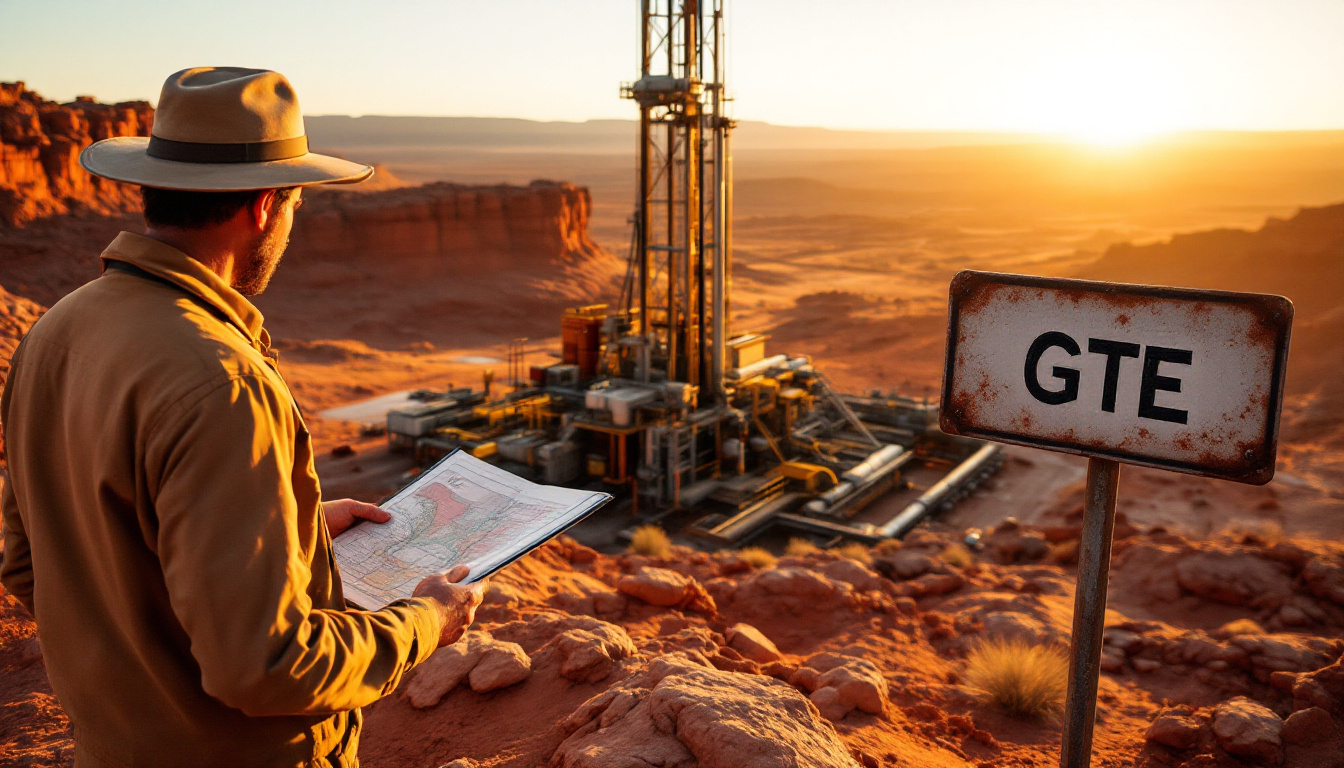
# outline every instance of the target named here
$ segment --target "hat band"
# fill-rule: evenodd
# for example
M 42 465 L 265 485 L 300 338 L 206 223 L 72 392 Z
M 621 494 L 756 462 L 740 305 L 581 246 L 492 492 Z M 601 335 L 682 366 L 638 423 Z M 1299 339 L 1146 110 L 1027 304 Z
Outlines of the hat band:
M 184 142 L 151 136 L 147 150 L 148 156 L 171 161 L 193 163 L 247 163 L 272 161 L 296 158 L 309 153 L 306 135 L 293 138 L 259 142 L 229 143 L 210 143 Z

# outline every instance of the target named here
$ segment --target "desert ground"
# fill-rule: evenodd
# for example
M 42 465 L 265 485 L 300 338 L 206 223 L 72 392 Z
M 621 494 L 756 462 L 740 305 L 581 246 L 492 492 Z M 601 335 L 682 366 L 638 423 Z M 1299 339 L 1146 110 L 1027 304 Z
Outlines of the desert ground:
M 1126 148 L 1097 148 L 1026 136 L 862 136 L 746 124 L 737 145 L 732 327 L 771 333 L 770 349 L 808 355 L 842 388 L 935 397 L 942 373 L 947 283 L 958 270 L 976 269 L 1284 293 L 1297 305 L 1277 478 L 1260 488 L 1127 467 L 1123 472 L 1093 765 L 1104 766 L 1344 766 L 1344 319 L 1344 133 L 1186 135 Z M 612 539 L 554 541 L 495 577 L 469 639 L 439 653 L 390 697 L 367 709 L 362 764 L 390 766 L 1047 766 L 1058 760 L 1059 719 L 1009 715 L 978 692 L 966 672 L 977 641 L 997 636 L 1044 648 L 1068 643 L 1085 463 L 1075 457 L 1013 447 L 1002 470 L 974 496 L 905 539 L 869 550 L 811 551 L 799 546 L 756 558 L 677 545 L 657 554 L 628 553 Z M 380 166 L 375 191 L 312 194 L 272 290 L 258 300 L 319 447 L 324 495 L 379 499 L 398 486 L 410 463 L 359 431 L 370 409 L 321 414 L 406 389 L 479 383 L 486 367 L 502 372 L 508 341 L 523 337 L 537 361 L 558 353 L 559 312 L 566 306 L 614 299 L 623 273 L 633 189 L 633 123 L 564 124 L 383 118 L 311 118 L 315 146 Z M 135 215 L 74 208 L 0 229 L 0 278 L 5 357 L 42 309 L 98 273 L 97 253 L 116 231 L 138 227 Z M 45 682 L 36 628 L 14 599 L 0 595 L 0 765 L 66 766 L 72 757 L 70 727 Z M 409 209 L 438 211 L 437 227 L 471 241 L 427 244 Z M 978 550 L 959 543 L 970 528 L 985 532 Z M 349 233 L 364 222 L 370 236 L 352 246 Z

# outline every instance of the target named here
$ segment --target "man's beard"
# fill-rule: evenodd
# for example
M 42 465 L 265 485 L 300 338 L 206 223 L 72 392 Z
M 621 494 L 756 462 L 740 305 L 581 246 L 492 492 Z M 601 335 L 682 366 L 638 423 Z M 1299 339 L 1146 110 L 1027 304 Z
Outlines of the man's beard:
M 289 241 L 288 236 L 281 239 L 278 229 L 278 217 L 262 233 L 247 262 L 240 266 L 234 276 L 233 287 L 245 296 L 256 296 L 265 290 L 285 251 Z

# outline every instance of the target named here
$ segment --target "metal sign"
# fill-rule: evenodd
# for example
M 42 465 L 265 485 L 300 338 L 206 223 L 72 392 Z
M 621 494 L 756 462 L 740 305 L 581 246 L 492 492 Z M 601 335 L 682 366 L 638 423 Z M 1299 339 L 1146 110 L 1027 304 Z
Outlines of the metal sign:
M 1277 433 L 1293 307 L 1284 297 L 1045 278 L 968 271 L 958 274 L 951 283 L 947 358 L 939 423 L 943 431 L 1089 456 L 1060 762 L 1062 768 L 1086 768 L 1090 762 L 1120 461 L 1255 484 L 1267 483 L 1274 474 Z
M 1273 477 L 1279 417 L 1293 307 L 1289 300 L 1279 296 L 1132 285 L 967 271 L 956 275 L 950 288 L 950 318 L 940 426 L 947 432 L 1262 485 Z

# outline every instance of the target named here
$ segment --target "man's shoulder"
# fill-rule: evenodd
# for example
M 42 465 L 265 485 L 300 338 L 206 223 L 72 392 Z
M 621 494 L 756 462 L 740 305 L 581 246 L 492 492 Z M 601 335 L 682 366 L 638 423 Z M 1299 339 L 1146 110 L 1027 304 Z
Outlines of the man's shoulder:
M 75 369 L 95 376 L 100 371 L 114 372 L 119 378 L 146 378 L 170 390 L 189 391 L 215 381 L 220 383 L 239 376 L 265 375 L 265 362 L 243 333 L 204 300 L 176 286 L 114 271 L 90 282 L 59 300 L 33 327 L 24 343 L 23 358 L 59 356 Z

